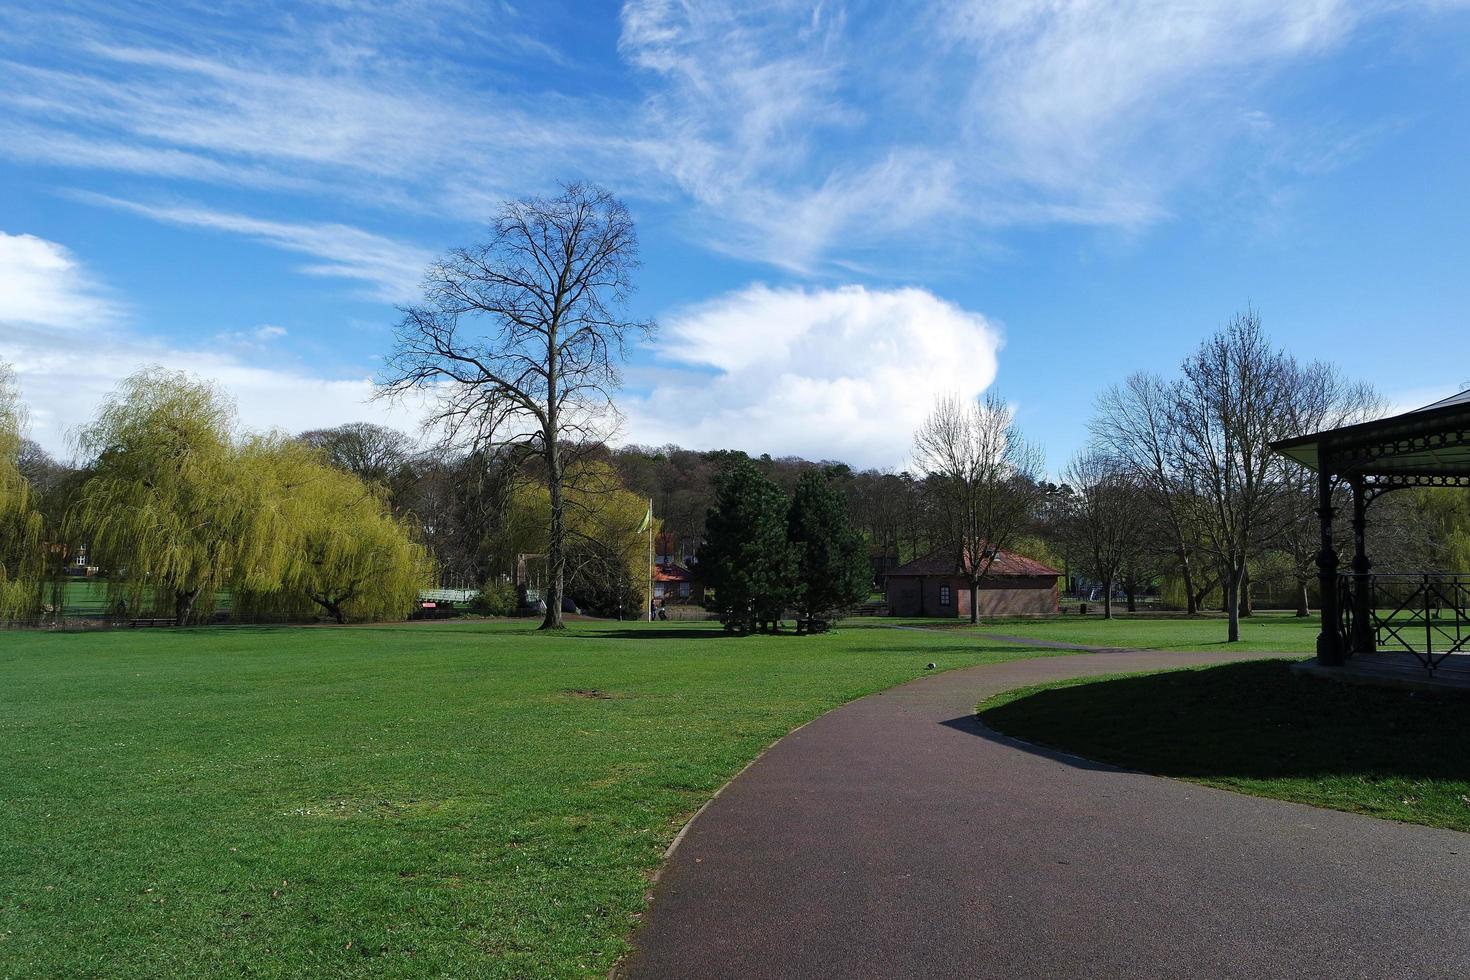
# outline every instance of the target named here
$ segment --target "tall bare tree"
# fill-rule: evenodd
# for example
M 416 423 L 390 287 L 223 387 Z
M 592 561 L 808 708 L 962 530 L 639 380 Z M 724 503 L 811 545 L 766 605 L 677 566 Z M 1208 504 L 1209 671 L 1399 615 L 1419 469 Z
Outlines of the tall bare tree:
M 387 394 L 428 391 L 438 405 L 431 419 L 449 441 L 470 444 L 476 451 L 528 451 L 542 461 L 551 502 L 548 536 L 548 584 L 543 629 L 562 629 L 562 600 L 567 567 L 565 481 L 570 452 L 606 433 L 616 415 L 611 396 L 621 382 L 619 367 L 631 338 L 651 332 L 652 322 L 630 320 L 623 314 L 639 262 L 635 228 L 627 208 L 603 188 L 573 182 L 554 198 L 536 197 L 502 203 L 487 242 L 453 250 L 429 268 L 423 281 L 424 302 L 404 309 L 383 381 Z
M 1201 529 L 1204 547 L 1219 566 L 1226 603 L 1229 642 L 1239 641 L 1240 592 L 1252 553 L 1278 530 L 1286 487 L 1279 478 L 1280 457 L 1271 449 L 1271 442 L 1290 434 L 1292 383 L 1296 367 L 1284 353 L 1270 346 L 1257 313 L 1249 309 L 1201 344 L 1197 351 L 1184 362 L 1169 417 L 1177 435 L 1176 464 L 1185 491 L 1180 497 Z
M 1072 492 L 1066 496 L 1070 505 L 1063 519 L 1064 533 L 1070 545 L 1070 550 L 1084 570 L 1102 584 L 1104 592 L 1104 618 L 1112 619 L 1112 594 L 1125 566 L 1136 565 L 1146 545 L 1147 508 L 1144 504 L 1142 489 L 1130 470 L 1113 456 L 1096 448 L 1079 453 L 1068 466 L 1065 478 Z
M 1156 509 L 1164 517 L 1186 595 L 1187 611 L 1192 615 L 1198 612 L 1202 590 L 1196 587 L 1197 572 L 1194 562 L 1199 530 L 1191 524 L 1176 468 L 1178 434 L 1170 421 L 1175 396 L 1168 382 L 1156 375 L 1142 372 L 1130 375 L 1122 385 L 1109 388 L 1098 399 L 1096 415 L 1088 427 L 1095 442 L 1133 471 L 1153 499 Z
M 954 558 L 957 573 L 963 575 L 970 585 L 970 622 L 977 623 L 979 587 L 997 556 L 1030 526 L 1044 494 L 1039 481 L 1044 464 L 1040 448 L 1023 439 L 1011 407 L 993 393 L 971 402 L 955 396 L 942 396 L 916 434 L 914 458 L 935 498 L 939 536 Z

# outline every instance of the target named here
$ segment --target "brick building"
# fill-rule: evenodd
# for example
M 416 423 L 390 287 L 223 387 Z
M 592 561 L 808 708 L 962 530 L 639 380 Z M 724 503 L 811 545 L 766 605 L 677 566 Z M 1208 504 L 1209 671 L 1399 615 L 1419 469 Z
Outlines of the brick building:
M 888 572 L 886 578 L 886 597 L 891 616 L 968 617 L 970 610 L 970 585 L 966 576 L 957 572 L 953 557 L 935 553 L 908 563 Z M 997 555 L 981 585 L 978 607 L 981 616 L 1030 615 L 1054 614 L 1058 612 L 1058 581 L 1060 573 L 1033 559 L 1003 551 Z

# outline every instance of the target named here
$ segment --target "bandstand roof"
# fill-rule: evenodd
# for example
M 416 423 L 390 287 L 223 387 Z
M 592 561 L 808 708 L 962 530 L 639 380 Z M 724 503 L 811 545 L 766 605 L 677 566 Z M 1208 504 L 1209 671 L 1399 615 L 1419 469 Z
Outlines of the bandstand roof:
M 1274 450 L 1315 470 L 1348 477 L 1374 477 L 1376 482 L 1389 482 L 1401 485 L 1470 484 L 1470 389 L 1410 412 L 1284 440 L 1273 444 Z

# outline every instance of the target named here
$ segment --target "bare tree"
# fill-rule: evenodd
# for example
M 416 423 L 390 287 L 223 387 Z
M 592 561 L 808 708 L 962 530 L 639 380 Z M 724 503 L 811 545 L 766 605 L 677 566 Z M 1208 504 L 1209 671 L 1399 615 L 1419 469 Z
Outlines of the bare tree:
M 1386 404 L 1370 384 L 1348 381 L 1335 366 L 1324 362 L 1313 362 L 1303 366 L 1292 365 L 1288 379 L 1289 391 L 1286 426 L 1291 436 L 1308 434 L 1380 417 Z M 1290 558 L 1295 586 L 1297 617 L 1310 615 L 1308 588 L 1318 575 L 1316 560 L 1320 542 L 1320 532 L 1314 516 L 1318 503 L 1317 477 L 1314 472 L 1284 457 L 1280 457 L 1278 463 L 1284 491 L 1281 500 L 1285 511 L 1277 522 L 1279 531 L 1273 543 Z
M 635 229 L 627 208 L 601 187 L 572 183 L 554 198 L 530 198 L 502 203 L 488 242 L 453 250 L 429 268 L 423 281 L 424 303 L 404 309 L 382 385 L 388 395 L 427 390 L 437 402 L 429 424 L 440 428 L 446 440 L 468 444 L 478 451 L 526 450 L 542 461 L 551 502 L 548 536 L 548 584 L 543 629 L 560 629 L 566 569 L 565 479 L 570 452 L 606 433 L 616 415 L 610 396 L 621 382 L 619 367 L 631 337 L 651 333 L 652 323 L 629 320 L 623 314 L 638 263 Z
M 1098 400 L 1096 414 L 1089 428 L 1095 442 L 1134 471 L 1164 517 L 1186 595 L 1187 612 L 1192 615 L 1198 612 L 1202 594 L 1209 589 L 1198 589 L 1193 561 L 1199 530 L 1191 524 L 1175 466 L 1178 435 L 1171 422 L 1174 395 L 1168 383 L 1156 375 L 1142 372 L 1130 376 L 1122 385 L 1109 388 Z
M 1184 363 L 1169 418 L 1177 434 L 1176 464 L 1185 491 L 1180 497 L 1201 530 L 1204 546 L 1219 566 L 1228 619 L 1228 641 L 1239 641 L 1240 592 L 1250 557 L 1263 541 L 1273 538 L 1285 509 L 1280 505 L 1285 488 L 1279 477 L 1279 458 L 1270 443 L 1289 434 L 1291 394 L 1294 365 L 1285 354 L 1271 347 L 1255 311 L 1247 310 L 1207 340 Z
M 915 459 L 935 500 L 940 539 L 953 555 L 957 573 L 964 575 L 970 586 L 970 622 L 978 622 L 978 591 L 997 554 L 1030 526 L 1043 495 L 1039 480 L 1044 464 L 1040 448 L 1023 440 L 1011 409 L 1000 397 L 989 393 L 981 400 L 967 401 L 955 396 L 941 397 L 915 436 Z
M 1098 449 L 1084 450 L 1069 464 L 1065 478 L 1072 492 L 1067 495 L 1069 506 L 1063 520 L 1064 534 L 1083 569 L 1102 584 L 1104 592 L 1104 618 L 1112 619 L 1112 593 L 1126 566 L 1134 570 L 1142 565 L 1138 560 L 1145 547 L 1147 512 L 1142 504 L 1143 491 L 1128 469 L 1114 457 Z
M 309 430 L 296 436 L 299 441 L 322 452 L 331 464 L 366 480 L 388 486 L 393 478 L 408 461 L 413 451 L 413 441 L 396 429 L 365 422 L 354 422 L 326 429 Z

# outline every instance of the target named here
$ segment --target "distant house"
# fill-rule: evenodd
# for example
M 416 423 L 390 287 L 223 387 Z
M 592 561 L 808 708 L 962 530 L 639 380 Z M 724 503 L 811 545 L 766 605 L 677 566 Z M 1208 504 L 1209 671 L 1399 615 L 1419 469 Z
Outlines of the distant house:
M 961 617 L 970 615 L 970 586 L 966 576 L 957 571 L 954 557 L 935 553 L 890 570 L 886 576 L 886 597 L 891 616 Z M 1053 614 L 1058 612 L 1058 571 L 1030 558 L 1003 551 L 997 555 L 981 585 L 978 604 L 979 613 L 984 616 Z
M 653 599 L 656 605 L 670 605 L 699 604 L 703 602 L 703 588 L 695 583 L 693 573 L 686 567 L 671 560 L 663 560 L 653 566 Z

